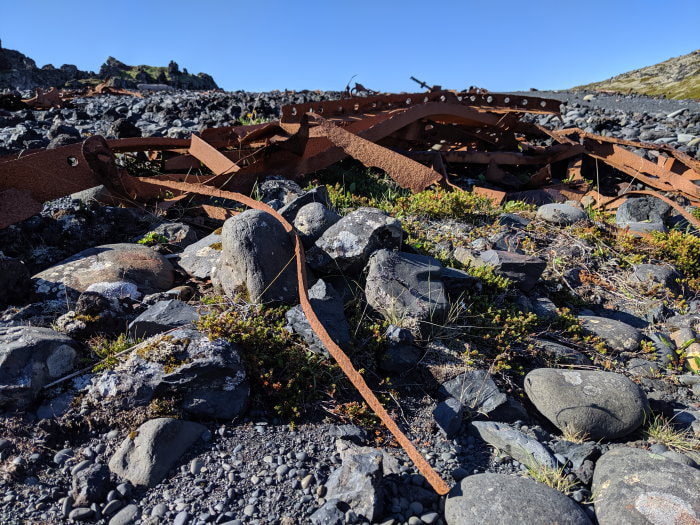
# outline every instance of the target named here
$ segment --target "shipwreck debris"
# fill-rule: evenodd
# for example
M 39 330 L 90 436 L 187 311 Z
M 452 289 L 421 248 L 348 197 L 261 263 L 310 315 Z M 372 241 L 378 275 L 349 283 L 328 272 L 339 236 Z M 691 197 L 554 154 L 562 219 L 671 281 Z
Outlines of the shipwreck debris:
M 169 203 L 188 196 L 216 197 L 268 212 L 281 223 L 294 240 L 300 303 L 314 331 L 367 402 L 399 442 L 437 492 L 444 495 L 449 488 L 397 426 L 340 347 L 333 342 L 309 303 L 303 247 L 292 226 L 276 211 L 249 196 L 257 181 L 271 173 L 299 180 L 350 155 L 366 165 L 380 167 L 402 187 L 418 193 L 433 185 L 454 186 L 487 196 L 499 204 L 507 200 L 523 200 L 534 203 L 561 202 L 590 197 L 598 208 L 614 206 L 636 194 L 652 195 L 671 205 L 694 227 L 700 229 L 700 222 L 671 197 L 696 205 L 700 204 L 700 162 L 670 147 L 613 139 L 574 129 L 554 131 L 523 121 L 525 113 L 560 115 L 560 102 L 554 99 L 495 93 L 476 88 L 460 93 L 432 88 L 426 93 L 378 95 L 356 83 L 355 91 L 368 92 L 370 96 L 284 106 L 279 121 L 255 125 L 206 129 L 189 139 L 145 137 L 109 140 L 96 136 L 74 145 L 0 158 L 0 229 L 40 212 L 43 202 L 102 184 L 124 203 L 142 203 L 167 195 Z M 162 172 L 153 176 L 132 176 L 116 164 L 115 153 L 147 152 L 149 160 L 161 162 Z M 592 187 L 588 181 L 597 180 L 599 164 L 628 180 L 627 188 L 622 191 Z M 22 102 L 33 107 L 49 107 L 69 100 L 54 89 Z M 202 209 L 208 216 L 223 220 L 231 213 L 205 202 Z M 653 149 L 663 153 L 656 164 L 629 149 Z M 210 174 L 192 175 L 192 169 L 206 165 Z M 631 185 L 638 182 L 651 189 L 639 190 Z M 110 88 L 97 86 L 94 92 L 106 92 Z

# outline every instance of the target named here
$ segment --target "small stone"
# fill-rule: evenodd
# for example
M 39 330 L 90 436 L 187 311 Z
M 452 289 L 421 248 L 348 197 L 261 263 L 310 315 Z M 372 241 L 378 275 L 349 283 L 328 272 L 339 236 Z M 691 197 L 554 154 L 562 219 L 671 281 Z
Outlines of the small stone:
M 309 474 L 308 475 L 304 477 L 301 481 L 301 488 L 304 489 L 308 488 L 314 478 L 313 475 Z
M 72 520 L 79 521 L 85 521 L 90 520 L 94 516 L 94 512 L 91 508 L 85 507 L 76 507 L 69 513 L 68 518 Z
M 199 475 L 199 474 L 202 470 L 203 465 L 203 461 L 199 458 L 196 458 L 191 461 L 190 466 L 190 473 L 194 475 Z
M 113 516 L 109 522 L 109 525 L 131 525 L 139 518 L 140 514 L 140 510 L 138 506 L 134 504 L 130 504 L 123 508 L 118 513 Z
M 53 461 L 59 466 L 63 465 L 67 460 L 74 456 L 73 450 L 69 448 L 61 450 L 54 455 Z
M 102 512 L 103 516 L 110 516 L 115 513 L 122 508 L 124 504 L 118 500 L 111 500 L 102 508 Z

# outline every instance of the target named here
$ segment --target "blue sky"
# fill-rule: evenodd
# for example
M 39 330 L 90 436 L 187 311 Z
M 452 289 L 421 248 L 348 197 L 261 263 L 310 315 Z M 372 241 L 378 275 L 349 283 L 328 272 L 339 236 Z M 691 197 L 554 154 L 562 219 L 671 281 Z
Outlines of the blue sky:
M 603 79 L 700 48 L 700 1 L 647 0 L 529 1 L 415 1 L 391 2 L 357 0 L 343 1 L 192 1 L 72 0 L 68 2 L 0 0 L 0 38 L 4 47 L 21 51 L 37 61 L 37 65 L 72 63 L 95 72 L 109 54 L 128 64 L 166 65 L 171 58 L 193 73 L 203 71 L 211 74 L 222 88 L 229 90 L 312 89 L 342 89 L 352 76 L 367 87 L 383 91 L 420 91 L 410 76 L 454 90 L 474 85 L 496 91 L 539 89 L 560 89 Z

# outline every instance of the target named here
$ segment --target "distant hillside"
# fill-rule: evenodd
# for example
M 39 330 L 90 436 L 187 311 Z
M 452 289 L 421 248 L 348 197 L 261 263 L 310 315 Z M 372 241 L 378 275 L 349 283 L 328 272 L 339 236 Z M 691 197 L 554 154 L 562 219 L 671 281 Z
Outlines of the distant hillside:
M 212 76 L 204 73 L 189 74 L 185 67 L 181 72 L 177 63 L 172 61 L 165 67 L 157 67 L 144 65 L 132 66 L 127 65 L 112 57 L 108 57 L 106 61 L 101 67 L 99 73 L 99 78 L 121 78 L 128 84 L 153 83 L 166 84 L 178 88 L 196 90 L 202 90 L 219 89 Z
M 178 88 L 194 90 L 204 90 L 219 89 L 212 76 L 204 73 L 189 74 L 186 69 L 180 70 L 178 64 L 172 60 L 167 67 L 156 67 L 143 65 L 129 66 L 110 56 L 97 73 L 79 70 L 75 65 L 65 64 L 57 69 L 51 64 L 38 68 L 34 60 L 18 51 L 3 48 L 0 41 L 0 89 L 9 89 L 32 90 L 38 87 L 78 87 L 97 84 L 108 77 L 121 87 L 134 88 L 141 83 L 162 83 Z
M 613 91 L 624 93 L 635 93 L 649 95 L 663 95 L 668 98 L 679 99 L 693 98 L 700 99 L 700 49 L 685 55 L 673 58 L 657 64 L 618 75 L 607 80 L 573 88 L 578 89 Z

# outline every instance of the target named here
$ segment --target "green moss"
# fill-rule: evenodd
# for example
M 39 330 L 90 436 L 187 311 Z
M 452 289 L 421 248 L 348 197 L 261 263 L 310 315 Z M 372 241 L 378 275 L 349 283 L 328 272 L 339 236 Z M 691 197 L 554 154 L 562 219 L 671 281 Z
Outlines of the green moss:
M 129 340 L 125 334 L 121 334 L 115 339 L 111 340 L 103 336 L 94 337 L 88 341 L 88 346 L 92 354 L 100 360 L 105 360 L 93 367 L 93 372 L 97 372 L 102 370 L 114 368 L 118 362 L 116 355 L 137 343 Z
M 301 415 L 310 402 L 322 395 L 334 395 L 338 383 L 344 377 L 338 366 L 329 359 L 311 352 L 292 334 L 285 329 L 286 321 L 284 307 L 272 308 L 251 304 L 235 306 L 227 310 L 214 312 L 201 317 L 197 324 L 198 329 L 206 333 L 212 340 L 221 337 L 242 346 L 245 350 L 244 359 L 248 373 L 254 385 L 254 392 L 262 402 L 268 402 L 281 417 L 293 420 Z
M 166 244 L 169 242 L 168 238 L 161 234 L 151 231 L 144 235 L 137 243 L 140 244 L 149 246 L 157 244 Z
M 210 244 L 209 247 L 215 250 L 221 251 L 222 249 L 222 243 L 220 242 L 217 242 Z

